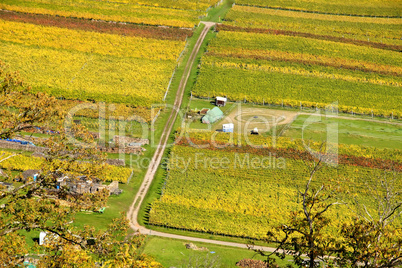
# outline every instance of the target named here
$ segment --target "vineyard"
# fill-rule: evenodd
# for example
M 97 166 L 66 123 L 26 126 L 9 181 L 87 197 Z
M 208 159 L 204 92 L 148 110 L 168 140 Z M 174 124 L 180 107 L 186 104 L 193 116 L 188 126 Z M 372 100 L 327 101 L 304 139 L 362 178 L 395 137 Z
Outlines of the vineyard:
M 186 141 L 181 141 L 172 149 L 169 165 L 169 171 L 160 199 L 153 203 L 150 213 L 150 224 L 167 227 L 219 234 L 260 239 L 264 237 L 269 228 L 285 222 L 290 211 L 300 209 L 302 203 L 296 189 L 302 188 L 308 177 L 308 164 L 312 164 L 312 159 L 307 152 L 301 150 L 301 142 L 282 139 L 277 143 L 277 147 L 271 147 L 272 139 L 260 137 L 256 138 L 249 137 L 253 145 L 260 144 L 262 148 L 252 149 L 248 145 L 228 147 L 220 149 L 209 146 L 205 149 L 200 149 Z M 397 150 L 382 150 L 355 146 L 351 149 L 345 146 L 340 148 L 340 165 L 336 167 L 323 166 L 315 178 L 314 187 L 324 184 L 329 185 L 339 192 L 339 198 L 346 202 L 358 197 L 372 212 L 375 207 L 367 185 L 376 185 L 376 178 L 384 175 L 391 176 L 392 172 L 387 170 L 392 166 L 400 172 L 402 152 Z M 329 211 L 332 226 L 328 231 L 344 222 L 352 219 L 353 214 L 347 206 L 339 206 Z M 212 144 L 208 138 L 214 133 L 189 133 L 191 143 L 201 145 Z M 216 140 L 229 142 L 227 134 L 219 134 Z M 239 137 L 235 135 L 231 144 L 238 144 Z M 376 158 L 382 155 L 391 160 L 391 162 Z M 400 182 L 397 187 L 402 187 Z
M 16 155 L 0 163 L 0 168 L 16 171 L 24 171 L 32 169 L 40 170 L 43 165 L 44 160 L 40 158 L 21 155 Z M 105 165 L 104 173 L 102 173 L 103 177 L 99 178 L 105 181 L 118 181 L 122 183 L 126 183 L 131 174 L 132 170 L 130 168 L 114 166 L 109 165 Z M 0 151 L 0 155 L 7 157 L 11 155 L 11 153 L 3 151 Z M 81 163 L 79 167 L 85 170 L 87 163 Z M 75 175 L 80 175 L 79 173 Z
M 107 33 L 128 36 L 132 36 L 157 39 L 166 40 L 178 40 L 185 41 L 187 37 L 192 36 L 192 30 L 169 27 L 159 27 L 122 23 L 107 23 L 100 21 L 90 20 L 86 20 L 75 18 L 68 18 L 46 15 L 23 13 L 4 11 L 0 11 L 0 19 L 11 21 L 28 23 L 46 26 L 54 26 L 62 28 L 82 30 L 103 33 Z
M 7 63 L 14 70 L 18 70 L 25 81 L 32 85 L 34 91 L 44 91 L 58 97 L 83 100 L 90 99 L 109 102 L 129 104 L 135 106 L 149 107 L 151 103 L 162 101 L 167 85 L 176 65 L 176 61 L 184 47 L 186 41 L 176 40 L 166 40 L 113 34 L 38 25 L 12 21 L 0 21 L 1 34 L 0 39 L 1 59 Z
M 143 2 L 131 1 L 116 1 L 112 2 L 106 1 L 93 1 L 89 0 L 75 1 L 61 0 L 63 1 L 47 0 L 36 1 L 22 0 L 5 0 L 0 3 L 0 9 L 26 13 L 51 15 L 65 17 L 75 17 L 94 20 L 98 20 L 124 22 L 157 26 L 162 25 L 167 26 L 193 28 L 198 22 L 200 16 L 205 16 L 207 8 L 213 5 L 217 4 L 218 0 L 202 0 L 195 3 L 191 1 L 166 1 L 156 0 Z
M 393 18 L 356 17 L 331 15 L 316 14 L 283 10 L 268 9 L 245 6 L 234 6 L 226 18 L 225 25 L 247 28 L 284 30 L 290 32 L 289 34 L 298 32 L 307 33 L 311 36 L 320 35 L 327 36 L 334 36 L 339 38 L 366 41 L 384 44 L 402 45 L 399 35 L 398 36 L 401 19 Z
M 61 1 L 47 0 L 35 1 L 25 0 L 9 1 L 0 2 L 0 50 L 3 52 L 0 59 L 8 65 L 11 71 L 18 71 L 24 81 L 31 85 L 34 92 L 46 92 L 56 97 L 66 99 L 124 104 L 133 107 L 150 108 L 151 104 L 162 102 L 170 81 L 181 59 L 188 37 L 192 36 L 194 28 L 210 8 L 221 3 L 217 0 L 201 0 L 196 2 L 184 0 L 176 1 L 165 1 L 155 0 L 143 2 L 123 0 L 114 2 L 85 0 L 79 1 Z M 151 115 L 146 115 L 148 122 Z
M 359 16 L 386 16 L 384 17 L 395 16 L 400 17 L 400 6 L 401 2 L 398 0 L 388 0 L 382 1 L 379 5 L 376 1 L 366 0 L 359 1 L 349 0 L 337 0 L 333 1 L 319 0 L 308 1 L 308 0 L 295 1 L 289 0 L 240 0 L 235 3 L 241 5 L 254 6 L 270 8 L 289 9 L 314 13 L 345 14 Z
M 233 101 L 241 101 L 262 104 L 273 104 L 282 106 L 324 108 L 328 105 L 335 105 L 338 111 L 398 118 L 402 116 L 402 99 L 401 90 L 402 62 L 399 54 L 402 47 L 398 28 L 402 20 L 398 18 L 343 16 L 261 8 L 266 1 L 240 1 L 240 5 L 234 6 L 229 12 L 224 23 L 217 27 L 217 37 L 209 42 L 208 52 L 203 56 L 198 78 L 193 90 L 195 96 L 203 97 L 226 96 Z M 318 6 L 325 3 L 316 0 Z M 299 3 L 308 5 L 306 0 Z M 286 6 L 287 1 L 280 1 Z

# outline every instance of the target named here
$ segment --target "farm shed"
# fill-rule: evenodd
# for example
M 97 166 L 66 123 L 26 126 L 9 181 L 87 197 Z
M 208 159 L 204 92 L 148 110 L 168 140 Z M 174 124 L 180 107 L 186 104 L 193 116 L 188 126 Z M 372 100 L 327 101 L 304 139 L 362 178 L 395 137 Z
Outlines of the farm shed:
M 227 99 L 228 98 L 220 97 L 216 97 L 216 106 L 223 107 L 226 105 Z
M 4 188 L 9 191 L 13 190 L 14 188 L 13 184 L 11 183 L 4 182 L 0 182 L 0 188 Z
M 230 124 L 223 124 L 222 129 L 223 132 L 229 132 L 233 133 L 234 131 L 234 124 L 232 123 L 228 123 Z
M 33 170 L 32 169 L 24 171 L 21 175 L 22 175 L 22 178 L 23 182 L 26 182 L 29 178 L 36 179 L 37 175 L 38 176 L 40 172 L 39 170 Z
M 216 107 L 211 110 L 208 111 L 206 115 L 202 118 L 202 123 L 211 124 L 222 118 L 223 118 L 224 115 L 222 111 L 217 107 Z
M 62 176 L 57 179 L 57 183 L 56 186 L 58 190 L 62 187 L 67 187 L 71 193 L 79 194 L 90 193 L 95 193 L 104 189 L 109 190 L 109 193 L 118 195 L 123 191 L 119 189 L 119 185 L 117 181 L 113 181 L 110 185 L 103 185 L 102 181 L 96 178 L 92 180 L 87 178 L 86 176 L 81 176 L 77 178 L 72 179 L 67 176 Z

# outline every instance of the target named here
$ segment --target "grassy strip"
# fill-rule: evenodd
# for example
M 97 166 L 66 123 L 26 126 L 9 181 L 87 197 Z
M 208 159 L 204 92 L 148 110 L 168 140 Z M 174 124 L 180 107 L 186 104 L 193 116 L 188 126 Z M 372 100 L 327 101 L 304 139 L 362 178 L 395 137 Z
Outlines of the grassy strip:
M 146 196 L 145 197 L 142 203 L 141 208 L 138 214 L 138 222 L 142 225 L 146 225 L 147 220 L 147 216 L 151 203 L 155 200 L 160 196 L 160 190 L 162 186 L 164 178 L 166 177 L 166 173 L 164 169 L 159 168 L 156 173 L 153 181 Z M 188 82 L 186 86 L 183 100 L 182 107 L 186 107 L 188 103 L 188 98 L 190 94 L 190 90 L 195 81 L 197 74 L 197 66 L 202 55 L 205 51 L 207 45 L 207 41 L 211 38 L 212 33 L 208 33 L 205 39 L 195 60 L 195 63 L 192 68 L 190 76 Z M 172 88 L 178 89 L 184 70 L 186 64 L 190 56 L 190 53 L 187 53 L 180 67 L 177 69 L 174 80 L 172 82 Z M 191 51 L 195 44 L 198 38 L 205 26 L 206 25 L 202 24 L 200 26 L 194 34 L 189 45 L 188 50 Z M 174 138 L 172 134 L 168 141 L 168 147 L 164 153 L 163 159 L 165 159 L 169 156 L 170 150 L 169 144 L 173 144 Z M 169 94 L 167 98 L 167 103 L 174 103 L 175 98 L 175 94 Z M 174 129 L 180 126 L 182 117 L 181 119 L 180 114 L 173 128 Z M 165 164 L 163 160 L 162 161 L 161 166 Z M 162 132 L 163 126 L 159 128 Z
M 330 124 L 338 124 L 338 133 L 339 143 L 344 144 L 349 144 L 371 146 L 378 148 L 386 148 L 402 150 L 402 142 L 401 138 L 402 134 L 402 129 L 400 125 L 387 124 L 375 122 L 371 122 L 360 120 L 352 120 L 332 118 L 328 118 L 326 119 L 308 126 L 303 131 L 303 127 L 306 121 L 310 117 L 307 115 L 299 115 L 283 134 L 284 137 L 297 138 L 302 138 L 320 141 L 326 138 L 327 132 L 326 128 Z
M 224 2 L 219 6 L 211 10 L 206 17 L 203 18 L 202 21 L 219 22 L 224 18 L 229 11 L 233 5 L 235 1 L 233 0 L 224 0 Z
M 193 243 L 198 247 L 205 247 L 207 251 L 197 251 L 189 249 L 186 249 L 185 244 L 191 242 L 166 238 L 149 236 L 146 245 L 143 250 L 143 253 L 152 256 L 165 267 L 189 267 L 187 264 L 194 265 L 194 261 L 198 260 L 198 263 L 204 263 L 203 260 L 216 260 L 217 267 L 236 267 L 236 262 L 246 258 L 248 259 L 263 260 L 265 259 L 251 250 L 217 245 L 202 243 Z M 285 260 L 281 260 L 277 259 L 279 265 L 285 265 L 290 263 L 287 257 Z

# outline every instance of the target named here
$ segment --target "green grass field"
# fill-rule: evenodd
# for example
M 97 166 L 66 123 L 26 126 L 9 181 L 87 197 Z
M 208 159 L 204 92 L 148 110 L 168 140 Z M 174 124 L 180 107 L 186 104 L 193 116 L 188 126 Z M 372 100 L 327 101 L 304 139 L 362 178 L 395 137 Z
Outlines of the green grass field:
M 214 8 L 208 12 L 208 16 L 204 17 L 202 20 L 202 21 L 221 22 L 222 20 L 226 15 L 234 3 L 236 1 L 232 0 L 224 0 L 222 4 L 215 8 Z
M 188 241 L 175 240 L 173 239 L 149 236 L 143 252 L 152 256 L 165 267 L 200 267 L 198 266 L 193 266 L 195 261 L 201 262 L 201 260 L 214 260 L 219 265 L 216 267 L 237 267 L 236 263 L 242 259 L 246 258 L 251 259 L 264 260 L 263 257 L 250 250 L 216 245 L 201 243 L 193 243 L 198 247 L 206 247 L 209 251 L 195 251 L 190 249 L 186 249 L 185 245 Z M 278 263 L 282 265 L 289 264 L 289 260 L 279 260 Z
M 327 118 L 306 126 L 303 131 L 307 119 L 312 117 L 308 115 L 299 115 L 289 127 L 281 135 L 285 137 L 296 138 L 305 138 L 317 141 L 321 141 L 326 139 L 327 128 L 328 124 L 338 124 L 338 133 L 339 143 L 346 144 L 351 144 L 369 146 L 380 148 L 402 149 L 402 126 L 400 121 L 396 121 L 397 124 L 373 122 L 362 120 Z

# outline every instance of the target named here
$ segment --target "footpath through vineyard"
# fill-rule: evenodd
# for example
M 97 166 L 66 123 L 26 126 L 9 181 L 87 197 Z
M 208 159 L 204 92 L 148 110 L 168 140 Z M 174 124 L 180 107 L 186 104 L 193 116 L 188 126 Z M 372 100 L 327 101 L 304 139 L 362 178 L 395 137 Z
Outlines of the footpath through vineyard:
M 215 24 L 211 22 L 202 22 L 205 26 L 194 47 L 186 66 L 179 85 L 174 104 L 175 109 L 172 109 L 171 113 L 164 128 L 158 147 L 151 161 L 143 182 L 127 214 L 132 229 L 142 234 L 151 235 L 176 239 L 199 242 L 243 248 L 248 248 L 248 245 L 244 244 L 236 243 L 192 237 L 154 231 L 140 225 L 137 220 L 139 211 L 142 203 L 149 189 L 162 158 L 170 134 L 178 114 L 178 109 L 180 108 L 183 98 L 186 85 L 193 65 L 199 50 L 207 33 Z M 276 249 L 273 248 L 257 246 L 258 249 L 271 252 Z

